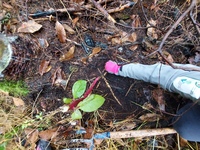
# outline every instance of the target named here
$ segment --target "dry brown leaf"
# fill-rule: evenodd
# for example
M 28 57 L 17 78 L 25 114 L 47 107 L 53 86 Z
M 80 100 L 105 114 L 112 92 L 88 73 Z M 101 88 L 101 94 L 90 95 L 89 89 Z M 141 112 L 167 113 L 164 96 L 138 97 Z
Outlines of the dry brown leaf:
M 3 4 L 3 8 L 4 7 L 8 9 L 13 9 L 13 7 L 9 4 L 4 2 Z
M 81 61 L 83 64 L 87 64 L 88 57 L 83 57 L 82 59 L 81 57 Z
M 158 39 L 158 35 L 157 36 L 156 29 L 152 27 L 150 27 L 152 25 L 156 26 L 157 23 L 156 22 L 155 20 L 152 19 L 150 20 L 149 20 L 149 23 L 147 24 L 147 27 L 150 27 L 150 28 L 147 29 L 147 34 L 150 37 L 154 39 Z M 152 24 L 150 25 L 150 24 Z M 150 24 L 149 23 L 150 23 Z
M 112 38 L 111 41 L 112 45 L 122 44 L 122 41 L 120 37 L 114 37 L 116 38 Z
M 37 23 L 33 20 L 29 20 L 28 22 L 21 23 L 23 24 L 18 28 L 18 32 L 23 33 L 35 33 L 35 32 L 40 30 L 42 27 L 42 25 Z
M 25 106 L 25 104 L 23 100 L 19 98 L 13 97 L 13 102 L 15 106 Z
M 39 37 L 38 42 L 40 47 L 42 48 L 46 48 L 50 45 L 49 44 L 46 39 L 40 38 Z
M 72 46 L 69 50 L 68 52 L 61 56 L 59 60 L 62 62 L 62 61 L 66 61 L 70 60 L 74 57 L 75 47 L 76 46 Z
M 36 141 L 37 142 L 39 138 L 38 137 L 39 131 L 34 129 L 27 128 L 26 130 L 25 128 L 25 133 L 27 136 L 27 143 L 25 144 L 31 144 L 31 148 L 35 149 L 36 145 Z
M 157 121 L 158 118 L 161 118 L 161 116 L 157 114 L 153 113 L 149 113 L 145 114 L 139 117 L 139 119 L 143 121 L 152 122 Z
M 152 96 L 154 99 L 155 100 L 156 100 L 159 106 L 159 108 L 161 111 L 165 111 L 165 103 L 164 99 L 163 90 L 159 88 L 160 89 L 156 89 L 152 91 Z
M 75 27 L 79 19 L 79 17 L 77 17 L 73 19 L 72 22 L 73 27 Z
M 49 66 L 50 61 L 42 60 L 39 67 L 39 74 L 42 76 L 45 72 L 46 74 L 49 70 L 50 72 L 51 66 Z
M 71 27 L 66 24 L 63 24 L 64 29 L 66 30 L 71 34 L 75 34 L 76 33 Z
M 54 73 L 51 78 L 52 82 L 52 85 L 55 84 L 56 79 L 62 79 L 62 71 L 60 67 L 58 67 Z
M 93 47 L 92 53 L 89 55 L 89 59 L 90 58 L 99 53 L 102 49 L 100 47 L 96 47 L 94 49 Z
M 63 43 L 67 42 L 66 41 L 66 33 L 64 28 L 62 24 L 58 21 L 56 21 L 55 30 L 56 28 L 56 33 L 60 42 Z
M 139 17 L 139 15 L 132 15 L 131 18 L 133 20 L 131 26 L 134 28 L 141 27 L 141 21 Z
M 42 131 L 39 132 L 39 137 L 44 140 L 48 140 L 47 141 L 51 140 L 56 137 L 59 133 L 56 131 L 58 131 L 58 127 L 55 128 Z
M 128 48 L 132 51 L 135 51 L 138 47 L 138 45 L 134 45 Z
M 85 2 L 85 0 L 71 0 L 71 2 L 77 3 L 81 4 Z
M 137 34 L 134 32 L 130 34 L 126 33 L 127 32 L 122 32 L 122 43 L 127 42 L 135 42 L 137 39 Z

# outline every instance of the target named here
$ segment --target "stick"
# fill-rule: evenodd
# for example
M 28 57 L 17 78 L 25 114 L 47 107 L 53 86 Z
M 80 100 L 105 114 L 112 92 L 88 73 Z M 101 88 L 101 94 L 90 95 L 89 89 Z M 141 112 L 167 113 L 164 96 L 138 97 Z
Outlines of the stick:
M 126 8 L 127 8 L 131 7 L 135 5 L 135 2 L 128 2 L 128 3 L 122 6 L 108 10 L 108 13 L 113 13 L 121 11 L 125 9 Z
M 115 95 L 112 89 L 104 76 L 103 74 L 102 76 L 101 76 L 109 89 L 111 93 L 115 99 L 118 103 L 118 104 L 122 106 L 122 104 L 121 103 Z M 100 73 L 101 74 L 102 74 L 100 70 L 98 68 L 98 70 Z
M 109 20 L 114 23 L 116 23 L 115 19 L 111 16 L 110 16 L 106 10 L 98 3 L 94 0 L 91 0 L 97 9 L 99 9 L 105 17 Z

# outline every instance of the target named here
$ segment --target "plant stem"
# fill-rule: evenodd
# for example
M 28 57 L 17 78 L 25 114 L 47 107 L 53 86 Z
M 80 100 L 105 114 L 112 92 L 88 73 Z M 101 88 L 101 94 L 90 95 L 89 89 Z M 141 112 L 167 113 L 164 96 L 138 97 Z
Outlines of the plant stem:
M 73 101 L 69 104 L 69 110 L 73 110 L 79 103 L 80 102 L 82 101 L 91 94 L 92 91 L 97 82 L 100 78 L 101 77 L 97 77 L 93 82 L 86 92 L 84 93 L 83 97 L 80 98 Z

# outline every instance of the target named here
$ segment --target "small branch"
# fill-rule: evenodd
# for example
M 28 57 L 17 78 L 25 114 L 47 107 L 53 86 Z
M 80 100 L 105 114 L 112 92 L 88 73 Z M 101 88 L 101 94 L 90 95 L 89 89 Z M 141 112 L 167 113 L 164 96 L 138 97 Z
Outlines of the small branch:
M 127 8 L 131 7 L 135 5 L 135 2 L 128 2 L 128 3 L 122 6 L 108 10 L 108 13 L 113 13 L 117 12 L 122 11 L 126 8 Z
M 101 11 L 104 16 L 109 20 L 114 23 L 116 23 L 115 19 L 111 16 L 110 16 L 106 10 L 98 3 L 94 0 L 91 0 L 93 4 L 94 4 L 97 9 L 99 9 L 99 11 Z
M 198 36 L 200 36 L 200 30 L 195 20 L 194 21 L 192 10 L 190 12 L 190 16 L 189 14 L 191 21 L 192 19 L 192 22 L 196 30 L 197 30 Z
M 115 95 L 112 89 L 104 76 L 103 74 L 102 77 L 104 81 L 109 89 L 111 93 L 117 102 L 118 104 L 122 106 L 122 105 L 118 99 Z M 100 70 L 98 68 L 99 73 L 102 74 Z

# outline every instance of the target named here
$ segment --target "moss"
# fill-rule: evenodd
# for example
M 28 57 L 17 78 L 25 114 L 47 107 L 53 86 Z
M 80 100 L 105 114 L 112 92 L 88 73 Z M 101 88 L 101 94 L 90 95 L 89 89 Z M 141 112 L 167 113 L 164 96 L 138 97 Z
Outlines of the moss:
M 16 97 L 25 96 L 29 93 L 29 91 L 26 86 L 24 82 L 22 81 L 10 81 L 4 80 L 0 82 L 0 90 L 2 90 L 6 92 L 10 92 L 8 93 Z

